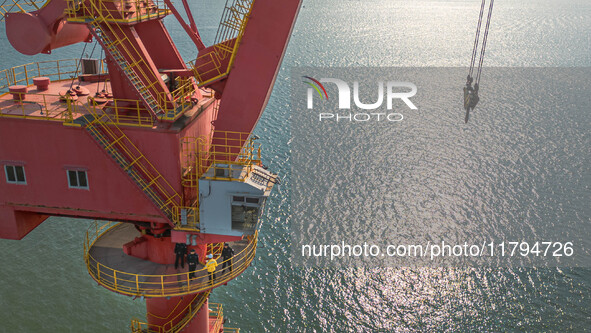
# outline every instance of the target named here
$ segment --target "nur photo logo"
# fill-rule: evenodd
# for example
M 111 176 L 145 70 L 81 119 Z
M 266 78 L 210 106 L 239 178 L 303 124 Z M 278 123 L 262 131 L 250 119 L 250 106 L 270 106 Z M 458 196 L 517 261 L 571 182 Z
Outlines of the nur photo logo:
M 336 88 L 338 105 L 338 109 L 333 112 L 320 112 L 318 116 L 319 121 L 324 121 L 328 120 L 337 121 L 361 122 L 374 121 L 391 121 L 395 122 L 404 120 L 404 116 L 398 112 L 393 112 L 394 100 L 401 100 L 409 109 L 414 110 L 418 109 L 411 99 L 417 92 L 417 88 L 415 84 L 409 82 L 389 81 L 386 82 L 380 81 L 368 84 L 367 86 L 377 87 L 377 92 L 370 93 L 366 91 L 362 94 L 360 87 L 359 81 L 352 81 L 352 90 L 350 84 L 343 80 L 335 78 L 322 78 L 318 80 L 308 76 L 303 76 L 305 84 L 309 86 L 306 93 L 307 109 L 312 110 L 315 105 L 315 98 L 321 102 L 327 102 L 329 98 L 326 87 L 322 83 L 329 83 Z M 363 102 L 372 98 L 376 101 L 372 103 Z

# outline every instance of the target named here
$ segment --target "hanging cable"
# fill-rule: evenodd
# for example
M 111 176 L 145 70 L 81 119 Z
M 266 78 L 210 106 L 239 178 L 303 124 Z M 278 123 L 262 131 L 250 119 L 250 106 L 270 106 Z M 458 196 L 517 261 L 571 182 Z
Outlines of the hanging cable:
M 469 74 L 469 78 L 471 78 L 472 77 L 478 48 L 479 43 L 480 33 L 483 15 L 484 14 L 485 4 L 486 0 L 483 0 L 481 6 L 479 17 L 474 44 L 470 66 Z
M 76 67 L 76 75 L 79 71 L 79 68 L 87 46 L 88 44 L 89 43 L 85 43 L 84 46 L 82 53 Z M 69 91 L 71 91 L 72 88 L 76 77 L 74 76 L 72 79 L 71 84 L 68 90 Z
M 95 43 L 91 52 L 90 56 L 87 56 L 87 58 L 92 59 L 93 55 L 97 45 L 98 45 L 98 41 L 95 41 Z M 80 85 L 81 84 L 80 75 L 78 77 L 78 85 Z M 81 59 L 80 61 L 82 61 L 82 56 Z M 83 54 L 84 56 L 84 51 Z
M 483 63 L 486 49 L 487 41 L 492 14 L 494 2 L 494 0 L 491 0 L 489 8 L 488 16 L 484 34 L 482 43 L 481 54 L 480 56 L 478 70 L 476 78 L 476 84 L 479 85 L 481 75 L 482 71 Z
M 99 59 L 100 63 L 99 69 L 98 80 L 96 91 L 96 96 L 99 96 L 100 83 L 101 79 L 102 72 L 103 58 L 102 60 L 103 55 L 103 51 L 102 47 L 101 47 Z

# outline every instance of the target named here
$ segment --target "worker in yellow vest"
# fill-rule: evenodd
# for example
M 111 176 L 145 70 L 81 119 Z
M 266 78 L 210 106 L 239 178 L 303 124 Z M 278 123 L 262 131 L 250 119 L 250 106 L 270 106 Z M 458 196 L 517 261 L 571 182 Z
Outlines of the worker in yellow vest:
M 214 273 L 218 264 L 217 263 L 216 259 L 214 259 L 212 254 L 208 254 L 207 257 L 208 261 L 206 263 L 205 267 L 209 273 L 210 280 L 210 284 L 213 285 L 213 280 L 215 279 L 215 275 Z

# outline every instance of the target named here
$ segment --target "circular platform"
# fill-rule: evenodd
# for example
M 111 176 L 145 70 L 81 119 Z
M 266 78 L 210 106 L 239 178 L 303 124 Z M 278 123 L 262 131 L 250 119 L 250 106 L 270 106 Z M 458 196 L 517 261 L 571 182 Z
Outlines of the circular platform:
M 157 297 L 177 296 L 197 293 L 206 291 L 224 284 L 240 275 L 250 264 L 255 256 L 257 241 L 257 234 L 237 242 L 229 243 L 235 252 L 232 262 L 232 271 L 227 267 L 222 271 L 222 262 L 219 258 L 213 285 L 210 281 L 209 274 L 203 265 L 198 265 L 193 277 L 189 277 L 189 273 L 186 268 L 177 270 L 173 265 L 162 265 L 127 255 L 123 251 L 123 245 L 137 237 L 138 233 L 133 224 L 123 223 L 100 223 L 96 222 L 88 229 L 84 250 L 85 260 L 89 273 L 96 282 L 106 288 L 119 293 L 132 296 Z

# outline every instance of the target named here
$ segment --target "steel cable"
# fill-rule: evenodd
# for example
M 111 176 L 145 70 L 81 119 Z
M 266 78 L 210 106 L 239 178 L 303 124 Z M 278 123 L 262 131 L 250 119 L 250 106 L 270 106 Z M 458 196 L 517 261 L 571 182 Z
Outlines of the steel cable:
M 488 16 L 484 34 L 482 43 L 482 47 L 479 61 L 479 65 L 475 82 L 479 85 L 480 78 L 481 76 L 483 63 L 486 49 L 487 41 L 492 14 L 494 2 L 494 0 L 491 0 L 489 8 Z
M 483 0 L 481 6 L 477 28 L 474 44 L 473 49 L 470 67 L 469 74 L 470 77 L 472 77 L 478 48 L 482 21 L 485 5 L 486 0 Z

